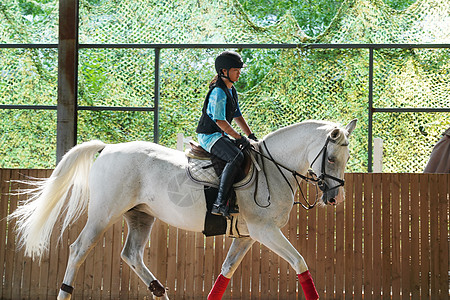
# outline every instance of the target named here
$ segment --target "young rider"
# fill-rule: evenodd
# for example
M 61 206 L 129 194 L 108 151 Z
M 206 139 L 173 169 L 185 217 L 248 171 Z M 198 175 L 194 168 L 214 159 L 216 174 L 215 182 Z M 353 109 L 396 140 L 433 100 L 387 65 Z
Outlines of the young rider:
M 257 141 L 240 111 L 236 89 L 233 85 L 239 78 L 241 72 L 241 68 L 245 67 L 242 59 L 240 55 L 233 51 L 225 51 L 218 56 L 215 60 L 215 67 L 217 74 L 210 84 L 210 88 L 203 105 L 202 114 L 199 121 L 197 129 L 199 143 L 205 150 L 218 157 L 226 162 L 220 181 L 218 195 L 211 212 L 212 214 L 228 216 L 228 208 L 227 203 L 234 179 L 238 170 L 244 159 L 242 151 L 250 145 L 248 138 Z M 243 136 L 235 130 L 231 124 L 233 120 L 248 137 Z

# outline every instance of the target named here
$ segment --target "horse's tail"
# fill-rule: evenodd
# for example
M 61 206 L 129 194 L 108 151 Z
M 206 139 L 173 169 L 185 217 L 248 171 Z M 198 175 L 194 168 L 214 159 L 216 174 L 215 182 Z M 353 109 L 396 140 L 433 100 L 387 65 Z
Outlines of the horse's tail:
M 66 153 L 54 170 L 51 176 L 47 179 L 29 182 L 24 182 L 35 187 L 24 192 L 29 198 L 13 213 L 8 217 L 17 219 L 16 227 L 20 237 L 19 242 L 20 247 L 25 247 L 25 254 L 29 256 L 40 256 L 45 253 L 48 249 L 53 228 L 60 216 L 64 219 L 60 236 L 61 237 L 65 229 L 82 215 L 86 210 L 89 200 L 89 173 L 94 160 L 95 154 L 105 148 L 106 144 L 100 141 L 91 141 L 76 146 Z

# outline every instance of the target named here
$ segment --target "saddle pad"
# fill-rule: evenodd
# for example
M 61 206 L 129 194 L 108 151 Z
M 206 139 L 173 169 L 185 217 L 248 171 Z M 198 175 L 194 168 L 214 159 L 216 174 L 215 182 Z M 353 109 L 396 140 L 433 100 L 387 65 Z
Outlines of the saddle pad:
M 216 174 L 212 164 L 211 160 L 200 159 L 196 159 L 188 156 L 188 165 L 186 168 L 187 174 L 190 179 L 197 183 L 212 187 L 219 187 L 219 178 Z
M 204 190 L 206 201 L 207 211 L 205 219 L 203 234 L 208 237 L 209 236 L 225 235 L 228 237 L 236 238 L 245 237 L 249 236 L 248 230 L 246 224 L 240 220 L 239 214 L 232 214 L 230 218 L 225 217 L 211 214 L 212 206 L 217 196 L 217 188 L 204 186 Z
M 186 168 L 186 172 L 189 178 L 195 182 L 209 187 L 213 187 L 217 188 L 219 185 L 219 178 L 216 173 L 213 166 L 211 160 L 199 159 L 194 158 L 188 156 L 188 164 Z M 244 179 L 234 184 L 233 186 L 235 190 L 246 187 L 253 182 L 255 175 L 254 166 L 255 165 L 251 164 L 250 169 L 248 173 Z

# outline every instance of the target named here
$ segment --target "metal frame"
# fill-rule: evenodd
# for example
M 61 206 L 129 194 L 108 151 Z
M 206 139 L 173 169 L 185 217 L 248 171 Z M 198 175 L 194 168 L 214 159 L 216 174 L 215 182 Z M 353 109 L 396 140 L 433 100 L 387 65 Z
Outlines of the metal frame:
M 171 44 L 77 44 L 75 48 L 75 57 L 77 58 L 79 49 L 154 49 L 155 53 L 154 96 L 154 107 L 122 107 L 90 106 L 77 106 L 77 94 L 75 91 L 72 107 L 74 107 L 73 125 L 74 127 L 73 131 L 75 139 L 72 143 L 67 142 L 67 136 L 58 135 L 57 146 L 57 162 L 61 159 L 63 154 L 76 144 L 76 136 L 77 110 L 102 111 L 153 111 L 154 115 L 154 142 L 159 143 L 159 111 L 160 89 L 160 71 L 161 49 L 226 49 L 230 48 L 245 49 L 369 49 L 369 55 L 368 112 L 369 121 L 367 150 L 368 152 L 368 172 L 372 172 L 373 117 L 373 113 L 411 112 L 415 113 L 424 112 L 428 113 L 441 112 L 450 112 L 450 107 L 444 108 L 377 108 L 373 106 L 374 49 L 427 49 L 450 48 L 450 44 Z M 61 98 L 71 90 L 60 86 L 60 79 L 58 85 L 58 106 L 28 105 L 0 105 L 0 109 L 22 109 L 59 110 L 64 104 Z M 59 48 L 58 55 L 61 55 L 62 42 L 60 37 L 60 44 L 0 44 L 0 49 L 5 48 Z M 59 57 L 58 74 L 59 78 L 67 75 L 67 71 L 61 75 L 61 68 L 64 64 Z M 66 125 L 64 120 L 62 120 L 58 130 L 64 126 L 64 132 L 70 132 Z M 71 74 L 76 83 L 78 79 L 78 74 L 76 68 L 71 68 L 75 74 Z M 72 138 L 69 135 L 69 142 Z M 65 138 L 65 142 L 60 141 Z M 60 118 L 58 114 L 58 123 Z

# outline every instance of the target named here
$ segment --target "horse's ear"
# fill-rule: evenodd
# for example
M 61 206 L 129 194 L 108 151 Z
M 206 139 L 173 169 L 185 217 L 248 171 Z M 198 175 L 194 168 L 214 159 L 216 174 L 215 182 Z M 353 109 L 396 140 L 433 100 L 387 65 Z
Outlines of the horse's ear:
M 330 138 L 333 140 L 337 140 L 340 135 L 341 131 L 337 128 L 336 128 L 332 130 L 330 134 Z
M 350 135 L 355 128 L 356 127 L 357 119 L 353 119 L 346 127 L 347 128 L 345 128 L 348 133 L 348 137 Z

